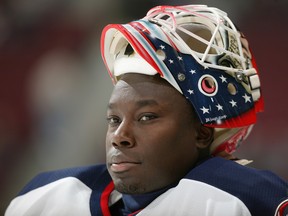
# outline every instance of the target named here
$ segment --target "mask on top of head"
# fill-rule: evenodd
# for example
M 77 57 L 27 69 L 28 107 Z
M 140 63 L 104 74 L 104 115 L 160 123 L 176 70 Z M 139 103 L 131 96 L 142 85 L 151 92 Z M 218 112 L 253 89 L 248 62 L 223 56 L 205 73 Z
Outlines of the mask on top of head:
M 226 13 L 216 8 L 199 5 L 189 5 L 185 6 L 159 6 L 151 9 L 144 18 L 125 24 L 111 24 L 105 27 L 102 33 L 101 44 L 102 56 L 113 82 L 116 83 L 120 75 L 127 73 L 139 73 L 149 75 L 154 75 L 158 73 L 176 89 L 187 98 L 194 108 L 202 124 L 206 126 L 215 128 L 214 141 L 211 146 L 211 153 L 216 153 L 223 150 L 229 153 L 234 152 L 243 139 L 247 137 L 256 121 L 256 113 L 263 110 L 263 101 L 260 88 L 260 82 L 254 59 L 250 51 L 247 40 L 228 17 Z

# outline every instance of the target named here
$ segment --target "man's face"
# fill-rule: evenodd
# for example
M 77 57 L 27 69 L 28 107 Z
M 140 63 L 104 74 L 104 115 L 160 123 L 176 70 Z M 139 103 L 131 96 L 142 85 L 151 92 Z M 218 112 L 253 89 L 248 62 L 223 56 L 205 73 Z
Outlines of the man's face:
M 135 74 L 125 74 L 116 85 L 110 99 L 107 112 L 108 126 L 106 141 L 106 145 L 107 167 L 117 190 L 123 193 L 142 193 L 154 191 L 179 181 L 194 165 L 198 157 L 198 153 L 196 145 L 197 128 L 199 123 L 194 116 L 191 106 L 188 102 L 180 93 L 161 78 L 154 76 L 150 76 Z

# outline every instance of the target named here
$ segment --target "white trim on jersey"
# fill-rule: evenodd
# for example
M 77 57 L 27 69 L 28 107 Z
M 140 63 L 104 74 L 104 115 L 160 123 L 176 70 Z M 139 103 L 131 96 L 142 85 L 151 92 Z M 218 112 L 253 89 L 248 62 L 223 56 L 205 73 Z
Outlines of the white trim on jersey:
M 88 187 L 82 182 L 76 178 L 72 177 L 67 177 L 43 186 L 29 192 L 21 196 L 15 198 L 11 203 L 6 211 L 5 216 L 47 216 L 55 215 L 84 216 L 91 216 L 89 203 L 92 190 Z
M 251 216 L 251 215 L 248 209 L 242 201 L 236 197 L 228 193 L 210 185 L 198 181 L 186 179 L 182 179 L 176 187 L 169 190 L 157 198 L 138 214 L 136 215 L 139 216 L 164 215 L 167 216 L 212 216 Z
M 249 210 L 241 200 L 234 196 L 213 186 L 198 181 L 187 179 L 182 179 L 176 187 L 169 190 L 157 198 L 145 208 L 136 215 L 139 216 L 163 215 L 167 216 L 221 216 L 251 216 Z M 91 216 L 89 202 L 90 204 L 91 189 L 78 179 L 73 177 L 68 177 L 56 181 L 38 188 L 16 198 L 12 201 L 4 216 L 49 216 L 53 215 L 86 216 Z M 120 198 L 118 193 L 112 193 L 109 200 L 113 203 Z M 111 196 L 112 194 L 117 196 Z

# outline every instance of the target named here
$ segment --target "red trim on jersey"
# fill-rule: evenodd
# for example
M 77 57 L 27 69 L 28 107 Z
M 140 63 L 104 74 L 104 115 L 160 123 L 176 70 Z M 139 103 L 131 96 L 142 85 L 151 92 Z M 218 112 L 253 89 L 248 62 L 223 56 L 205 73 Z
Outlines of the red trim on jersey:
M 104 216 L 111 216 L 108 203 L 109 201 L 109 197 L 111 193 L 114 189 L 114 183 L 111 181 L 106 187 L 103 192 L 101 196 L 100 203 L 101 209 Z
M 288 200 L 286 200 L 280 204 L 277 209 L 276 212 L 275 216 L 288 216 L 283 214 L 285 213 L 287 213 L 288 205 Z M 286 209 L 286 212 L 285 211 Z
M 129 216 L 134 216 L 138 214 L 138 213 L 142 211 L 142 209 L 141 209 L 139 210 L 138 210 L 128 215 Z

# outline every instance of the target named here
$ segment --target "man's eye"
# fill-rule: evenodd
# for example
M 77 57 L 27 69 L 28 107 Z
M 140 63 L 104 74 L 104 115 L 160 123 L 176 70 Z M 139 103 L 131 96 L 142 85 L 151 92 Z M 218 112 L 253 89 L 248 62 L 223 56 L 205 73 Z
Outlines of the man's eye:
M 140 117 L 139 121 L 146 121 L 151 120 L 156 118 L 156 116 L 151 114 L 147 115 L 144 115 Z
M 120 119 L 118 117 L 112 116 L 111 117 L 107 117 L 107 121 L 109 125 L 114 125 L 120 123 Z

